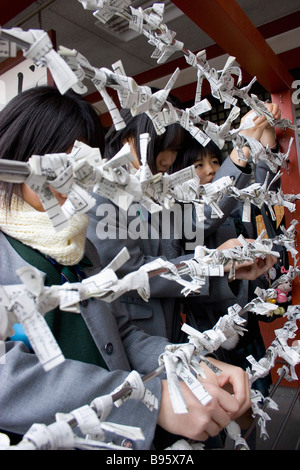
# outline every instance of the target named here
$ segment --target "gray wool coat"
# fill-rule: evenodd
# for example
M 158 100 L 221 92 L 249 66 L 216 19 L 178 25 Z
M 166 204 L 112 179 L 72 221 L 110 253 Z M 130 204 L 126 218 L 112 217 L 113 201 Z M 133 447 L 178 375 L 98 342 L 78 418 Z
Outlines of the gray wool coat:
M 88 229 L 88 238 L 94 243 L 100 255 L 101 265 L 107 266 L 123 247 L 127 248 L 130 254 L 130 259 L 121 267 L 117 273 L 120 278 L 129 273 L 137 270 L 145 264 L 159 258 L 169 261 L 176 265 L 193 257 L 193 253 L 187 255 L 183 241 L 190 241 L 193 235 L 183 228 L 182 236 L 175 231 L 187 221 L 192 222 L 192 212 L 188 213 L 185 219 L 175 220 L 170 228 L 170 236 L 163 225 L 165 218 L 162 224 L 149 222 L 149 214 L 144 207 L 137 203 L 132 204 L 128 212 L 118 207 L 106 198 L 94 194 L 96 201 L 94 208 L 89 212 L 90 222 Z M 177 301 L 185 300 L 181 292 L 182 286 L 174 281 L 170 281 L 161 277 L 155 277 L 150 280 L 151 297 L 147 303 L 134 292 L 128 293 L 121 297 L 121 302 L 126 304 L 131 321 L 143 329 L 149 334 L 166 336 L 173 341 L 174 326 L 178 320 L 175 306 Z M 196 299 L 200 311 L 203 304 L 207 306 L 216 299 L 221 302 L 225 301 L 231 306 L 242 296 L 243 282 L 236 283 L 234 294 L 227 280 L 227 276 L 207 279 L 199 294 L 192 296 Z M 235 184 L 239 188 L 246 186 L 252 175 L 244 173 L 227 158 L 218 173 L 218 178 L 229 175 L 235 180 Z M 210 219 L 209 208 L 206 208 L 207 217 L 203 228 L 203 236 L 198 236 L 202 245 L 204 240 L 204 233 L 212 232 L 222 223 L 221 219 Z M 230 213 L 236 205 L 236 199 L 225 197 L 221 204 L 221 208 L 225 215 Z M 174 236 L 175 232 L 180 236 Z M 190 279 L 188 275 L 185 279 Z
M 67 360 L 50 371 L 45 372 L 34 353 L 30 353 L 23 343 L 7 341 L 5 345 L 6 352 L 4 365 L 0 363 L 0 430 L 23 435 L 33 423 L 43 423 L 49 425 L 55 421 L 55 413 L 59 412 L 66 413 L 91 402 L 96 397 L 111 393 L 115 388 L 121 385 L 133 368 L 143 374 L 150 372 L 158 366 L 158 357 L 164 350 L 168 340 L 162 337 L 150 337 L 128 321 L 126 309 L 118 300 L 110 304 L 98 300 L 88 303 L 87 307 L 82 309 L 81 313 L 98 348 L 105 360 L 109 370 L 75 360 Z M 134 442 L 134 449 L 151 449 L 153 436 L 155 432 L 158 410 L 149 411 L 143 403 L 135 400 L 128 400 L 120 408 L 114 407 L 107 420 L 117 423 L 141 427 L 145 435 L 145 440 Z M 15 272 L 18 268 L 27 264 L 15 251 L 0 231 L 0 285 L 12 285 L 21 283 Z M 87 242 L 86 254 L 93 262 L 93 267 L 86 269 L 87 277 L 100 271 L 98 254 L 90 242 Z M 147 383 L 147 387 L 155 394 L 160 404 L 161 388 L 161 378 L 154 378 Z M 120 446 L 122 438 L 111 435 L 111 439 Z

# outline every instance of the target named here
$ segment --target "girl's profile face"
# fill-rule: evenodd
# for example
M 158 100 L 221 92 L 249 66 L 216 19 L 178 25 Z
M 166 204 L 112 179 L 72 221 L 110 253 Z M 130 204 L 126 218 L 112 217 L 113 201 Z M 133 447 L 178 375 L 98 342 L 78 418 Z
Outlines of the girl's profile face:
M 176 159 L 178 151 L 176 150 L 164 150 L 166 151 L 159 152 L 156 159 L 156 166 L 157 172 L 166 173 L 171 166 L 172 166 Z
M 22 186 L 22 192 L 24 200 L 36 210 L 41 212 L 45 212 L 45 210 L 41 201 L 37 193 L 30 188 L 27 184 L 23 183 Z M 50 185 L 49 186 L 50 190 L 57 200 L 60 206 L 61 206 L 65 203 L 67 199 L 67 195 L 63 194 L 62 194 L 57 191 Z M 72 152 L 73 146 L 73 145 L 67 149 L 66 153 L 70 154 Z
M 29 186 L 24 183 L 22 185 L 22 192 L 25 203 L 26 202 L 35 209 L 40 212 L 45 212 L 45 210 L 39 197 L 37 193 L 32 190 Z M 52 193 L 55 197 L 59 203 L 60 207 L 61 206 L 66 202 L 67 196 L 63 194 L 58 193 L 55 189 L 50 186 L 49 187 Z
M 199 158 L 194 162 L 195 170 L 196 173 L 199 179 L 201 184 L 204 184 L 211 183 L 216 173 L 219 169 L 220 165 L 219 161 L 217 157 L 213 155 L 207 155 L 203 156 L 199 156 Z

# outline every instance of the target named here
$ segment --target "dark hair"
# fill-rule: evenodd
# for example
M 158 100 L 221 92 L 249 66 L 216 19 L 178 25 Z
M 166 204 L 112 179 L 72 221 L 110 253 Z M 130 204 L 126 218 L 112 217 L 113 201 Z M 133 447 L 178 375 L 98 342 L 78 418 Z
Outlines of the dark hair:
M 201 145 L 192 135 L 186 132 L 182 148 L 179 150 L 176 160 L 171 169 L 171 173 L 187 167 L 194 164 L 200 157 L 204 157 L 208 155 L 217 157 L 220 166 L 223 160 L 222 153 L 218 146 L 211 140 L 210 140 L 206 146 Z
M 147 161 L 151 170 L 153 173 L 157 172 L 156 165 L 156 159 L 159 153 L 166 150 L 173 150 L 178 151 L 182 146 L 184 135 L 184 129 L 177 123 L 166 126 L 166 130 L 163 134 L 159 135 L 157 133 L 151 119 L 144 113 L 132 117 L 131 111 L 127 109 L 122 109 L 120 112 L 127 126 L 123 130 L 116 131 L 114 127 L 110 128 L 105 137 L 105 157 L 111 159 L 122 147 L 127 139 L 132 138 L 134 143 L 136 152 L 140 161 L 141 159 L 139 141 L 139 136 L 144 133 L 149 133 L 151 139 L 149 143 L 148 150 Z M 181 103 L 174 97 L 168 97 L 168 101 L 174 106 L 178 108 L 182 107 Z M 152 92 L 156 90 L 152 88 Z
M 71 91 L 62 95 L 56 88 L 48 86 L 41 86 L 24 91 L 12 99 L 0 113 L 0 158 L 26 162 L 34 154 L 41 155 L 68 151 L 73 145 L 76 140 L 82 141 L 91 147 L 99 148 L 103 155 L 104 149 L 104 132 L 99 117 L 93 107 L 81 96 Z M 10 206 L 12 194 L 16 193 L 22 197 L 21 184 L 0 182 L 0 189 L 4 189 L 6 193 L 6 205 Z

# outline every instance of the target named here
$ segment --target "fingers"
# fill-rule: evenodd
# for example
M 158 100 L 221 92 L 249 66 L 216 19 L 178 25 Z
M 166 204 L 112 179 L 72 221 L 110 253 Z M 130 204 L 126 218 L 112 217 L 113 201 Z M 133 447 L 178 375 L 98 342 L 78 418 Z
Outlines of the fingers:
M 257 266 L 258 269 L 263 271 L 263 273 L 267 271 L 276 263 L 277 259 L 276 257 L 272 255 L 269 255 L 264 258 L 257 258 L 256 262 Z
M 204 406 L 200 404 L 197 398 L 193 397 L 189 402 L 189 410 L 192 401 L 196 400 L 196 409 L 193 410 L 193 416 L 196 420 L 198 429 L 195 429 L 193 438 L 199 440 L 208 438 L 204 435 L 211 436 L 215 436 L 228 425 L 234 415 L 238 414 L 239 408 L 239 404 L 235 398 L 227 392 L 214 384 L 205 381 L 204 387 L 211 396 L 212 398 L 210 402 Z
M 237 246 L 241 246 L 241 244 L 237 238 L 232 238 L 227 240 L 216 248 L 219 250 L 230 249 L 235 247 Z
M 230 421 L 236 417 L 241 416 L 250 406 L 250 393 L 249 380 L 246 382 L 246 374 L 242 369 L 216 360 L 210 359 L 220 368 L 224 369 L 220 377 L 215 376 L 213 381 L 208 373 L 207 379 L 201 381 L 206 390 L 212 398 L 208 404 L 204 405 L 200 402 L 184 382 L 180 382 L 181 389 L 188 408 L 188 413 L 178 414 L 174 413 L 169 394 L 168 385 L 166 381 L 162 381 L 162 389 L 161 404 L 158 419 L 158 424 L 168 431 L 174 434 L 179 434 L 187 438 L 204 441 L 210 436 L 215 436 L 228 425 Z M 231 388 L 229 392 L 225 389 L 229 384 Z
M 257 258 L 254 263 L 253 270 L 253 274 L 257 276 L 253 279 L 255 279 L 263 274 L 264 274 L 275 264 L 277 260 L 278 259 L 271 255 L 269 255 L 264 258 Z
M 236 399 L 224 390 L 214 384 L 206 383 L 205 388 L 212 398 L 208 404 L 204 405 L 198 400 L 185 383 L 181 382 L 180 384 L 188 409 L 188 413 L 180 414 L 174 413 L 169 394 L 167 382 L 162 381 L 162 391 L 161 404 L 158 419 L 158 424 L 166 430 L 174 434 L 178 434 L 188 438 L 202 441 L 206 440 L 209 436 L 215 436 L 230 423 L 232 414 L 236 413 L 239 408 L 239 404 Z
M 213 412 L 213 419 L 219 424 L 223 426 L 226 420 L 225 426 L 228 424 L 226 419 L 230 419 L 231 414 L 235 414 L 239 412 L 240 406 L 238 401 L 235 396 L 232 395 L 222 388 L 210 383 L 205 382 L 204 386 L 205 388 L 217 402 L 218 404 Z M 225 418 L 224 411 L 227 416 Z
M 256 128 L 260 127 L 264 128 L 264 127 L 268 126 L 269 122 L 268 124 L 267 118 L 263 115 L 264 116 L 256 116 L 253 120 L 254 123 Z
M 270 111 L 275 119 L 279 119 L 281 116 L 281 111 L 278 104 L 276 103 L 265 103 L 266 108 Z
M 264 104 L 267 109 L 272 115 L 275 120 L 280 119 L 281 115 L 281 111 L 279 105 L 276 103 L 264 103 Z M 260 116 L 256 115 L 253 119 L 254 125 L 255 128 L 259 128 L 261 126 L 268 126 L 270 125 L 265 115 Z M 250 114 L 254 114 L 252 110 L 250 110 L 241 120 L 243 122 Z
M 263 116 L 255 116 L 253 119 L 254 126 L 246 129 L 241 133 L 260 141 L 265 148 L 268 144 L 271 147 L 276 144 L 276 135 L 274 125 L 270 124 L 266 116 L 262 115 Z M 281 111 L 277 103 L 263 103 L 269 112 L 275 120 L 280 119 L 281 115 Z M 248 112 L 242 119 L 243 122 L 244 118 L 252 112 Z
M 222 373 L 217 377 L 218 385 L 229 393 L 233 395 L 238 404 L 238 410 L 234 411 L 233 409 L 231 417 L 234 418 L 243 414 L 246 410 L 250 408 L 251 404 L 251 397 L 249 381 L 249 376 L 242 368 L 234 366 L 230 364 L 224 363 L 210 357 L 210 361 L 222 370 Z
M 235 279 L 254 280 L 263 274 L 264 274 L 276 263 L 277 259 L 274 255 L 267 255 L 263 258 L 257 258 L 253 261 L 246 261 L 242 263 L 235 263 Z M 233 248 L 237 246 L 241 246 L 241 243 L 236 239 L 229 239 L 217 248 L 219 250 L 224 250 Z M 224 272 L 229 272 L 232 265 L 232 263 L 228 263 L 224 268 Z M 255 240 L 249 239 L 245 239 L 250 243 Z
M 249 381 L 249 377 L 247 373 L 241 369 L 238 371 L 239 368 L 235 368 L 237 369 L 234 376 L 229 377 L 227 382 L 223 386 L 226 390 L 226 385 L 229 385 L 232 390 L 233 395 L 239 405 L 238 410 L 235 412 L 231 413 L 231 418 L 234 419 L 244 414 L 251 406 L 251 397 Z
M 276 103 L 264 103 L 264 104 L 267 109 L 272 115 L 274 119 L 280 119 L 281 115 L 281 111 L 279 105 Z M 264 116 L 258 116 L 253 119 L 254 120 L 256 125 L 259 124 L 263 123 L 266 119 L 267 118 L 263 115 Z
M 257 279 L 260 276 L 268 272 L 271 267 L 277 262 L 277 258 L 271 255 L 268 255 L 264 258 L 257 258 L 252 262 L 246 262 L 239 265 L 237 263 L 236 268 L 235 277 L 236 279 L 253 280 Z

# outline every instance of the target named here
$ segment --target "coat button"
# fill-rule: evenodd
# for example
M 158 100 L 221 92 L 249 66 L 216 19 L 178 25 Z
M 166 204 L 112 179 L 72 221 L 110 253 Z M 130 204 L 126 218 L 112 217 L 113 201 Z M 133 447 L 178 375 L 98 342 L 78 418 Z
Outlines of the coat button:
M 113 344 L 111 343 L 109 343 L 105 345 L 105 350 L 108 355 L 111 355 L 113 352 Z
M 121 442 L 121 446 L 126 447 L 124 448 L 132 449 L 133 447 L 133 442 L 129 439 L 125 439 Z

